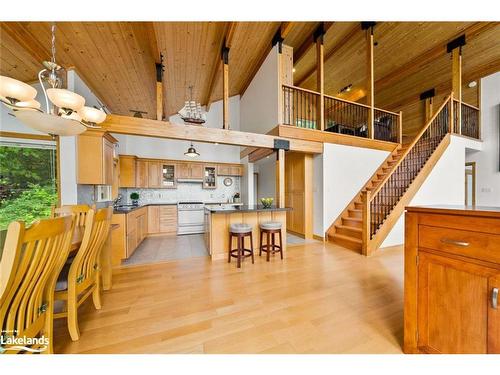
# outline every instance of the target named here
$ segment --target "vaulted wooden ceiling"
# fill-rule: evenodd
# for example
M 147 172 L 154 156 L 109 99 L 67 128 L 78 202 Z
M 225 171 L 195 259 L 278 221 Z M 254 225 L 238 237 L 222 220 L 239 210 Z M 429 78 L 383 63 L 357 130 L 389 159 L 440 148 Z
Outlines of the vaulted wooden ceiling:
M 309 89 L 315 89 L 316 55 L 311 36 L 320 22 L 59 22 L 57 26 L 57 61 L 65 67 L 73 67 L 113 113 L 128 115 L 132 109 L 149 112 L 145 117 L 154 118 L 156 113 L 155 62 L 159 62 L 160 52 L 164 57 L 164 110 L 167 115 L 175 113 L 189 96 L 189 86 L 193 86 L 194 99 L 205 104 L 222 98 L 222 79 L 220 59 L 220 50 L 225 40 L 230 44 L 229 95 L 243 94 L 270 49 L 272 38 L 279 29 L 286 30 L 284 43 L 294 48 L 294 83 Z M 500 23 L 456 22 L 378 22 L 375 29 L 375 101 L 377 106 L 392 110 L 403 110 L 405 131 L 412 134 L 421 124 L 421 105 L 417 98 L 422 91 L 435 87 L 440 96 L 451 89 L 451 63 L 445 47 L 447 42 L 463 33 L 467 35 L 467 44 L 463 49 L 464 84 L 500 69 Z M 325 59 L 325 93 L 337 96 L 342 87 L 353 84 L 351 92 L 342 95 L 348 99 L 363 101 L 366 89 L 366 40 L 359 22 L 327 22 L 324 39 Z M 0 73 L 28 82 L 35 80 L 42 61 L 50 57 L 50 22 L 1 22 L 0 27 Z M 471 103 L 476 92 L 466 88 L 464 95 Z

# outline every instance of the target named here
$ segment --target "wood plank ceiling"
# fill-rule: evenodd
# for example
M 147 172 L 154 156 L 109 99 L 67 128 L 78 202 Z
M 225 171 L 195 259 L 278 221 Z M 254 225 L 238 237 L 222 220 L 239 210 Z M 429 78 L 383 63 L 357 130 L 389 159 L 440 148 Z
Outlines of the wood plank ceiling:
M 225 22 L 61 22 L 57 24 L 57 61 L 66 68 L 73 67 L 114 114 L 131 115 L 130 110 L 139 110 L 147 112 L 146 118 L 154 118 L 156 113 L 155 76 L 155 62 L 159 62 L 159 53 L 164 54 L 164 110 L 167 115 L 173 114 L 182 107 L 189 94 L 189 87 L 193 86 L 193 98 L 203 104 L 222 99 L 222 79 L 220 59 L 220 50 L 231 23 Z M 42 61 L 49 58 L 50 48 L 50 22 L 0 22 L 0 73 L 28 82 L 36 80 Z M 230 52 L 230 83 L 229 92 L 231 96 L 242 93 L 257 70 L 271 43 L 272 38 L 280 26 L 281 22 L 235 22 L 232 29 L 232 40 Z M 299 22 L 293 24 L 286 43 L 297 48 L 310 34 L 318 23 Z
M 222 99 L 222 81 L 220 51 L 225 39 L 230 39 L 229 70 L 229 96 L 243 93 L 269 50 L 272 38 L 282 23 L 278 22 L 59 22 L 57 26 L 57 61 L 66 67 L 73 67 L 113 113 L 127 115 L 134 109 L 148 112 L 145 117 L 154 118 L 156 113 L 155 76 L 154 62 L 159 62 L 159 53 L 164 54 L 164 110 L 167 115 L 175 113 L 189 96 L 189 86 L 193 86 L 193 98 L 203 104 Z M 451 88 L 451 62 L 445 50 L 446 43 L 463 32 L 467 34 L 467 44 L 463 50 L 464 84 L 500 69 L 500 23 L 446 22 L 378 22 L 375 28 L 375 102 L 377 106 L 396 111 L 403 110 L 405 133 L 412 134 L 422 125 L 422 104 L 418 99 L 419 93 L 435 86 L 439 96 L 446 94 Z M 366 80 L 366 51 L 365 32 L 361 30 L 359 22 L 334 22 L 324 37 L 325 55 L 325 93 L 336 96 L 343 87 L 352 84 L 354 88 L 348 93 L 339 95 L 352 100 L 364 101 Z M 35 80 L 42 60 L 49 58 L 50 44 L 50 24 L 43 22 L 0 22 L 0 73 L 28 82 Z M 288 30 L 284 43 L 294 48 L 294 83 L 302 87 L 315 89 L 315 49 L 311 41 L 311 34 L 320 22 L 293 22 Z M 464 88 L 464 99 L 476 105 L 476 90 Z

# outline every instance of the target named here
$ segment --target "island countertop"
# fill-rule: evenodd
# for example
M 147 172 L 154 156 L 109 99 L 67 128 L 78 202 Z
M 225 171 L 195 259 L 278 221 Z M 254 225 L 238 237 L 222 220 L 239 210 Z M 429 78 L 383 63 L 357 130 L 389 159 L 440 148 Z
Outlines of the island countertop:
M 205 207 L 206 210 L 212 213 L 217 214 L 237 213 L 240 212 L 266 212 L 287 211 L 291 211 L 293 208 L 287 207 L 279 208 L 281 207 L 271 206 L 270 208 L 266 208 L 262 205 L 238 205 L 240 206 L 218 207 Z

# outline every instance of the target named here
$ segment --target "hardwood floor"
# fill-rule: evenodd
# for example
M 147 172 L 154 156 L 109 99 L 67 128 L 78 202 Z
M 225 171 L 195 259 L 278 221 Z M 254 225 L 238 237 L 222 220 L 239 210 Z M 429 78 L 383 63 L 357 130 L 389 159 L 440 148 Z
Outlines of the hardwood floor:
M 80 308 L 80 323 L 81 339 L 75 343 L 70 340 L 64 320 L 55 321 L 55 353 L 401 353 L 403 330 L 403 255 L 401 247 L 383 250 L 368 258 L 334 244 L 317 242 L 313 244 L 289 246 L 285 260 L 281 262 L 277 256 L 268 263 L 257 255 L 254 266 L 248 259 L 239 270 L 234 262 L 219 261 L 212 263 L 206 258 L 197 258 L 118 269 L 114 275 L 112 289 L 102 295 L 103 308 L 99 311 L 94 310 L 90 302 Z

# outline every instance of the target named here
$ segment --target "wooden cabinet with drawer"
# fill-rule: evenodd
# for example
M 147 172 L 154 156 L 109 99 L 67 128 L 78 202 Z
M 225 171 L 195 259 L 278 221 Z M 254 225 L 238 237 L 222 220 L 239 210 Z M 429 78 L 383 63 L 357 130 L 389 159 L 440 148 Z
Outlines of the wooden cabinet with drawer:
M 405 257 L 404 352 L 412 353 L 500 353 L 500 303 L 498 294 L 500 287 L 500 209 L 437 207 L 409 207 L 406 214 L 405 243 Z
M 159 229 L 160 233 L 173 234 L 177 232 L 177 205 L 163 205 L 159 207 Z

